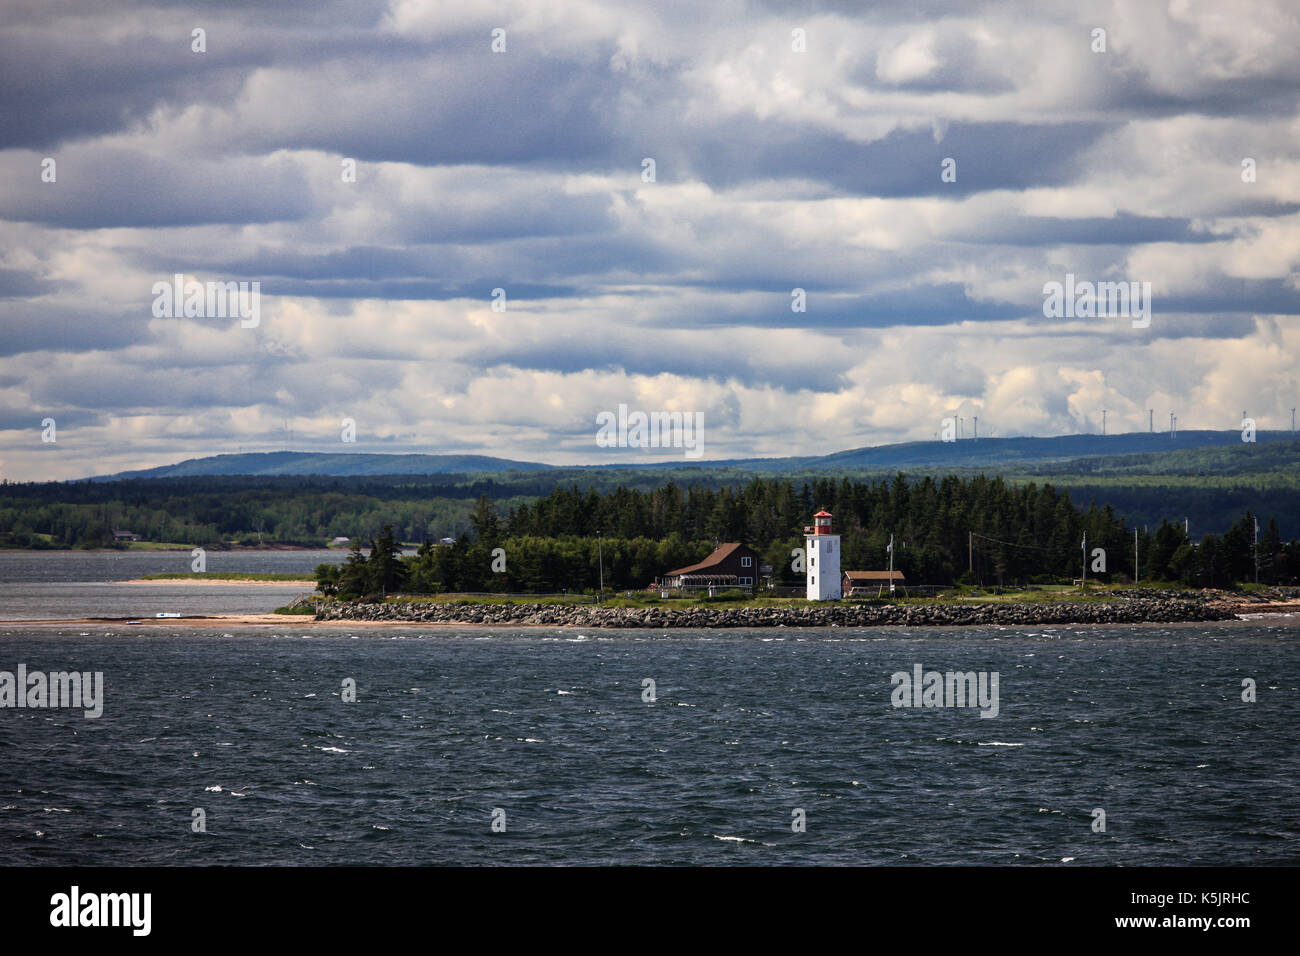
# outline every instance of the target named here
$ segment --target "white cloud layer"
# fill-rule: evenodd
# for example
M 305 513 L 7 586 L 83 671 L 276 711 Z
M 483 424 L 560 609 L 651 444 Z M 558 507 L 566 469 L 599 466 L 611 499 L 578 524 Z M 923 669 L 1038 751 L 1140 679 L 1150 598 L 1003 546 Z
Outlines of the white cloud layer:
M 619 406 L 704 413 L 706 458 L 807 454 L 934 436 L 944 415 L 979 416 L 981 436 L 1100 431 L 1146 430 L 1148 408 L 1185 428 L 1236 428 L 1244 408 L 1266 429 L 1286 428 L 1300 392 L 1300 59 L 1300 16 L 1288 2 L 1218 3 L 871 4 L 679 3 L 369 2 L 203 8 L 207 53 L 190 51 L 194 11 L 168 2 L 15 4 L 0 43 L 0 435 L 0 476 L 21 480 L 80 477 L 236 450 L 308 450 L 474 452 L 561 464 L 654 458 L 595 446 L 596 414 Z M 1150 282 L 1155 300 L 1149 329 L 1122 318 L 1044 319 L 1042 286 L 1072 273 L 1081 279 Z M 260 281 L 262 321 L 154 318 L 151 288 L 178 273 L 203 281 Z M 356 419 L 357 444 L 340 444 L 341 419 Z M 45 417 L 58 421 L 58 443 L 40 441 Z M 1106 29 L 1107 52 L 1091 52 L 1093 29 Z M 793 289 L 806 291 L 806 312 L 791 311 Z M 496 27 L 506 30 L 506 52 L 491 52 Z M 956 182 L 940 178 L 944 159 L 955 160 Z M 492 310 L 495 288 L 505 290 L 506 312 Z

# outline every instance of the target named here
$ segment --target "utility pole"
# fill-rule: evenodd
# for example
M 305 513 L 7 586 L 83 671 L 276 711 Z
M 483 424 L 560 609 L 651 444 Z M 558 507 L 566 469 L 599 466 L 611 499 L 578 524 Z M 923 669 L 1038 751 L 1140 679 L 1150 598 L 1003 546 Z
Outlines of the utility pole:
M 1170 434 L 1171 438 L 1174 437 L 1174 423 L 1175 417 L 1173 412 L 1171 410 L 1170 415 Z
M 1295 430 L 1295 417 L 1296 409 L 1294 406 L 1291 410 L 1291 431 L 1294 438 Z
M 964 419 L 962 416 L 958 416 L 959 430 L 959 438 L 964 439 Z
M 1134 529 L 1134 583 L 1136 587 L 1140 579 L 1139 578 L 1138 536 L 1138 531 L 1136 527 Z
M 600 583 L 600 603 L 603 603 L 603 552 L 602 531 L 597 531 L 598 543 L 599 577 Z
M 1088 588 L 1088 532 L 1083 532 L 1083 588 L 1086 592 Z
M 973 440 L 978 440 L 978 416 L 974 416 L 974 427 Z
M 888 549 L 889 557 L 889 585 L 891 597 L 895 592 L 895 588 L 893 576 L 894 558 L 894 535 L 891 533 Z
M 1083 534 L 1082 544 L 1083 558 L 1082 590 L 1086 593 L 1086 584 L 1087 562 L 1088 557 L 1086 537 L 1086 529 Z
M 1154 411 L 1153 409 L 1149 409 L 1149 433 L 1154 433 L 1153 419 Z
M 1106 426 L 1107 410 L 1103 408 L 1103 420 L 1102 435 L 1105 436 L 1106 434 Z
M 1259 567 L 1258 544 L 1258 519 L 1254 517 L 1254 536 L 1253 547 L 1254 557 L 1255 575 L 1254 579 L 1257 586 L 1259 582 Z

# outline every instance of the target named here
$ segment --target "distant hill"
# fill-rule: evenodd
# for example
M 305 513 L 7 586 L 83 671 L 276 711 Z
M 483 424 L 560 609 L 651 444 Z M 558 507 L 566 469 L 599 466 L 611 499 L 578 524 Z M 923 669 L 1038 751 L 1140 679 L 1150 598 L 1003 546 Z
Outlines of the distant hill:
M 95 477 L 94 481 L 105 481 L 138 478 L 153 478 L 242 475 L 255 476 L 317 475 L 338 476 L 457 474 L 517 471 L 540 471 L 550 469 L 549 465 L 473 455 L 270 452 L 265 453 L 229 454 L 186 460 L 176 464 Z
M 627 450 L 628 462 L 563 468 L 544 464 L 476 455 L 281 452 L 220 455 L 183 461 L 177 464 L 96 477 L 98 481 L 137 478 L 191 477 L 209 475 L 246 475 L 253 476 L 299 475 L 352 476 L 478 474 L 551 471 L 607 472 L 724 469 L 762 474 L 806 474 L 811 472 L 922 471 L 937 473 L 955 469 L 983 468 L 1003 470 L 1035 465 L 1066 464 L 1072 460 L 1105 457 L 1108 469 L 1121 465 L 1116 456 L 1143 456 L 1142 465 L 1160 470 L 1159 461 L 1168 453 L 1218 446 L 1242 447 L 1240 431 L 1187 430 L 1171 438 L 1167 433 L 970 439 L 954 442 L 913 442 L 857 448 L 819 456 L 736 459 L 702 461 L 685 459 L 653 462 L 642 460 L 637 450 Z M 1258 432 L 1257 444 L 1295 440 L 1289 431 Z
M 1243 446 L 1240 431 L 1187 430 L 1171 438 L 1167 433 L 1128 433 L 1104 436 L 1092 434 L 1059 436 L 968 439 L 954 442 L 927 441 L 864 447 L 820 456 L 683 462 L 684 467 L 736 467 L 766 473 L 821 471 L 869 471 L 892 470 L 937 472 L 952 468 L 1008 467 L 1018 465 L 1057 463 L 1100 456 L 1147 455 L 1217 446 Z M 1295 440 L 1290 431 L 1257 432 L 1257 444 Z

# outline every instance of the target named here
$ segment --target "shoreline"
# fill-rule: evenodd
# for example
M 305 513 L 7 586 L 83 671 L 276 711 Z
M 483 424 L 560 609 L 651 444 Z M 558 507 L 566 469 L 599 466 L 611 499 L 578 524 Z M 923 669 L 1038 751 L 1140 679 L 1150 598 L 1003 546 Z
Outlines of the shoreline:
M 617 629 L 684 629 L 802 627 L 925 627 L 1210 622 L 1239 619 L 1239 614 L 1290 613 L 1300 609 L 1300 603 L 1257 602 L 1229 607 L 1203 597 L 1144 597 L 1111 602 L 1077 602 L 942 604 L 826 605 L 791 607 L 702 608 L 618 607 L 584 605 L 420 603 L 325 604 L 317 606 L 317 621 L 348 621 L 361 625 L 400 621 L 424 624 L 483 624 L 506 627 L 523 625 L 570 626 Z
M 0 620 L 0 631 L 11 628 L 64 627 L 72 626 L 85 627 L 107 626 L 112 627 L 147 627 L 151 626 L 184 627 L 195 629 L 229 627 L 280 626 L 337 629 L 356 626 L 358 622 L 345 619 L 322 621 L 309 615 L 259 614 L 232 614 L 205 616 L 199 615 L 176 618 L 86 618 L 19 620 Z M 489 627 L 492 625 L 480 625 L 395 621 L 376 624 L 381 627 Z
M 112 547 L 96 548 L 65 547 L 33 548 L 0 547 L 0 553 L 17 554 L 111 554 L 138 553 L 186 553 L 197 547 L 204 547 L 208 552 L 216 554 L 290 552 L 330 552 L 346 554 L 349 548 L 322 546 L 278 545 L 217 547 L 197 545 L 178 545 L 174 547 L 132 547 L 116 548 Z
M 1245 624 L 1273 616 L 1300 615 L 1300 606 L 1281 610 L 1253 610 L 1214 620 L 1059 621 L 1002 623 L 926 624 L 899 622 L 871 624 L 736 625 L 732 626 L 674 625 L 613 626 L 587 623 L 547 623 L 448 621 L 430 621 L 411 619 L 370 620 L 350 618 L 317 619 L 306 615 L 236 614 L 171 618 L 92 618 L 0 620 L 0 632 L 13 629 L 51 629 L 71 627 L 151 628 L 164 627 L 197 630 L 234 627 L 243 628 L 281 627 L 293 630 L 304 628 L 315 630 L 369 629 L 572 630 L 644 631 L 684 630 L 718 630 L 735 631 L 776 629 L 796 631 L 825 629 L 848 630 L 884 627 L 907 628 L 926 627 L 959 628 L 980 627 L 1017 628 L 1071 626 L 1131 626 L 1210 623 L 1215 624 Z
M 307 578 L 278 580 L 249 580 L 215 576 L 210 578 L 195 577 L 191 578 L 161 578 L 155 579 L 141 578 L 103 583 L 115 585 L 146 586 L 168 586 L 172 585 L 187 586 L 263 586 L 292 588 L 308 587 L 314 590 L 316 586 L 316 580 Z
M 1172 597 L 1144 597 L 1102 602 L 1066 601 L 1005 603 L 993 601 L 922 604 L 831 604 L 795 607 L 615 607 L 595 605 L 469 603 L 465 602 L 356 604 L 331 602 L 317 605 L 314 614 L 280 614 L 269 611 L 186 615 L 178 617 L 96 617 L 0 620 L 0 629 L 68 627 L 179 627 L 189 629 L 226 627 L 351 628 L 414 627 L 418 628 L 529 629 L 583 628 L 621 630 L 918 627 L 922 628 L 1206 623 L 1300 617 L 1300 601 L 1289 597 L 1271 600 L 1226 599 L 1220 594 L 1183 594 Z M 111 582 L 115 584 L 155 584 L 296 587 L 298 582 L 183 579 Z M 298 596 L 291 604 L 310 608 L 308 596 Z

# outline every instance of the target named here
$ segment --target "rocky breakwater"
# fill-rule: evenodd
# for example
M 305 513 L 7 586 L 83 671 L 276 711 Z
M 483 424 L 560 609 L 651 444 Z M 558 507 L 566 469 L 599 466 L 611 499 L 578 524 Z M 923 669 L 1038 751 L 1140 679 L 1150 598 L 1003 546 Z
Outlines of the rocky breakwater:
M 321 605 L 316 620 L 338 620 L 508 626 L 569 626 L 599 628 L 684 628 L 853 627 L 888 626 L 929 627 L 1001 625 L 1116 624 L 1232 620 L 1236 615 L 1191 595 L 1103 602 L 1082 602 L 882 605 L 832 604 L 784 608 L 614 607 L 579 605 L 439 603 L 334 603 Z

